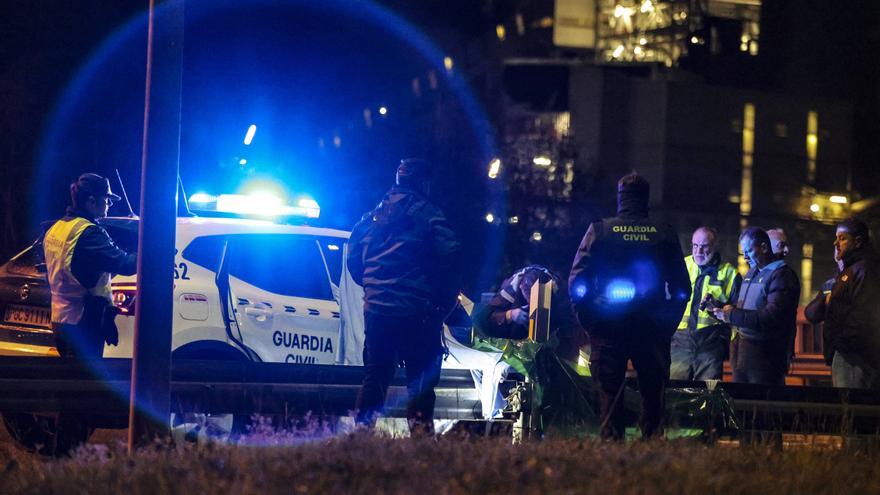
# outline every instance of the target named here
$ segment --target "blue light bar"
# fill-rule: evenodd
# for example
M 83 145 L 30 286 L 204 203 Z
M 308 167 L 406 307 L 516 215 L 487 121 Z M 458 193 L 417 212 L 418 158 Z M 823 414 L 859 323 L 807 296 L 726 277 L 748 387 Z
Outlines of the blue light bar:
M 320 207 L 317 202 L 311 199 L 301 199 L 296 206 L 285 205 L 279 197 L 267 192 L 259 192 L 251 194 L 223 194 L 216 196 L 203 193 L 193 194 L 190 198 L 190 202 L 194 207 L 194 211 L 212 212 L 236 215 L 266 217 L 293 216 L 311 218 L 320 218 Z

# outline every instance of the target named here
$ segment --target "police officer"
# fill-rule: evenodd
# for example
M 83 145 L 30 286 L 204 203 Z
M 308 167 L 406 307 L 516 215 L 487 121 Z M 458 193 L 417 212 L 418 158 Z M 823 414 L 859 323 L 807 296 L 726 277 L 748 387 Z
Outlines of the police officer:
M 670 342 L 691 292 L 688 276 L 677 235 L 671 227 L 651 219 L 648 214 L 649 184 L 642 176 L 632 172 L 618 181 L 618 216 L 591 223 L 577 251 L 569 279 L 569 289 L 578 319 L 589 335 L 591 347 L 591 372 L 599 387 L 600 410 L 603 420 L 600 431 L 603 438 L 622 439 L 624 434 L 623 395 L 627 362 L 631 360 L 637 373 L 643 403 L 641 424 L 643 438 L 663 434 L 664 389 L 670 374 Z
M 411 434 L 433 433 L 434 388 L 439 380 L 443 348 L 442 339 L 442 321 L 456 304 L 459 287 L 459 267 L 462 246 L 443 213 L 430 199 L 431 173 L 428 162 L 420 159 L 404 159 L 397 168 L 396 183 L 386 194 L 378 206 L 363 216 L 353 229 L 347 263 L 353 279 L 364 288 L 365 335 L 364 354 L 365 377 L 357 399 L 358 423 L 370 424 L 383 407 L 386 393 L 398 363 L 402 361 L 406 368 L 408 397 L 407 412 Z
M 692 254 L 686 257 L 685 261 L 693 291 L 677 331 L 672 339 L 671 352 L 672 362 L 670 378 L 680 380 L 721 380 L 723 373 L 723 363 L 729 347 L 730 327 L 715 319 L 708 306 L 700 304 L 709 297 L 718 304 L 725 304 L 735 301 L 741 278 L 734 267 L 729 263 L 722 261 L 716 249 L 717 232 L 712 227 L 703 227 L 697 228 L 692 237 Z
M 97 220 L 106 216 L 110 205 L 122 198 L 112 193 L 108 179 L 93 173 L 85 173 L 69 186 L 72 206 L 68 208 L 64 217 L 54 223 L 44 235 L 43 246 L 51 294 L 51 312 L 53 329 L 56 335 L 58 352 L 63 356 L 75 356 L 89 358 L 101 357 L 105 342 L 111 346 L 119 343 L 114 320 L 116 313 L 112 305 L 110 280 L 113 274 L 132 275 L 136 272 L 136 255 L 128 253 L 116 246 L 104 228 L 97 224 Z

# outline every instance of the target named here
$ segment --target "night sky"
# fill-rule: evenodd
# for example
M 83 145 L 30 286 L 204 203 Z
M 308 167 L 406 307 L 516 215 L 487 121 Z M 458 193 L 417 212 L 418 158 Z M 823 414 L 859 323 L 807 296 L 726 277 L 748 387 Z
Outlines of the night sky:
M 378 200 L 393 178 L 394 162 L 402 156 L 421 155 L 441 160 L 447 168 L 440 191 L 459 191 L 462 197 L 446 194 L 444 200 L 463 223 L 467 208 L 454 204 L 484 196 L 484 167 L 495 148 L 497 123 L 491 125 L 501 98 L 478 72 L 498 61 L 483 60 L 487 53 L 473 50 L 476 40 L 491 38 L 496 22 L 509 21 L 517 9 L 552 10 L 552 2 L 500 1 L 387 1 L 369 9 L 366 2 L 325 1 L 196 2 L 187 2 L 180 171 L 189 193 L 230 191 L 249 181 L 271 178 L 281 182 L 291 197 L 304 193 L 322 202 L 327 223 L 345 228 Z M 83 170 L 122 174 L 133 203 L 137 204 L 142 124 L 147 0 L 4 1 L 0 7 L 0 123 L 0 181 L 4 207 L 2 255 L 4 259 L 33 239 L 40 221 L 56 217 L 66 204 L 66 186 Z M 716 67 L 706 67 L 709 80 L 730 80 L 767 91 L 834 98 L 854 104 L 854 186 L 864 197 L 880 193 L 880 123 L 876 117 L 880 108 L 880 7 L 869 1 L 843 8 L 831 1 L 767 2 L 762 12 L 761 55 L 752 74 L 730 74 Z M 528 56 L 558 56 L 545 42 L 527 47 Z M 452 55 L 458 72 L 446 78 L 441 56 Z M 248 124 L 259 125 L 252 147 L 241 143 Z M 431 132 L 439 128 L 451 137 L 442 143 L 430 138 Z M 431 70 L 440 82 L 434 91 L 427 86 Z M 421 96 L 414 96 L 411 79 L 419 77 Z M 367 130 L 363 110 L 371 109 L 372 127 Z M 380 105 L 390 109 L 386 118 L 377 114 Z M 339 150 L 332 147 L 335 135 L 343 140 Z

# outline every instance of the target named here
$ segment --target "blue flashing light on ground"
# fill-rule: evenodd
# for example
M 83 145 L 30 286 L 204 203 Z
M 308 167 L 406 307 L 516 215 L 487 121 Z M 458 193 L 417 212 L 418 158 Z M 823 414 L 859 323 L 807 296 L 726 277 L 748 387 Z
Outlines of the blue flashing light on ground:
M 621 303 L 628 302 L 634 299 L 636 291 L 635 286 L 632 281 L 624 279 L 614 279 L 606 286 L 605 297 L 612 303 Z
M 577 301 L 581 300 L 585 297 L 587 292 L 587 288 L 586 284 L 582 283 L 576 283 L 573 287 L 572 294 L 575 300 Z

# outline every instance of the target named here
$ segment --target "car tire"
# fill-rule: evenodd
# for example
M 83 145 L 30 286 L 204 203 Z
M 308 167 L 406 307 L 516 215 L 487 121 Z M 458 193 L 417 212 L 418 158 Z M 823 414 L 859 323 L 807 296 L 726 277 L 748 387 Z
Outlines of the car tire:
M 81 415 L 65 413 L 44 414 L 26 413 L 4 413 L 2 417 L 4 426 L 17 446 L 29 452 L 36 453 L 44 456 L 57 457 L 68 455 L 78 447 L 87 442 L 93 432 L 94 428 L 86 417 Z

